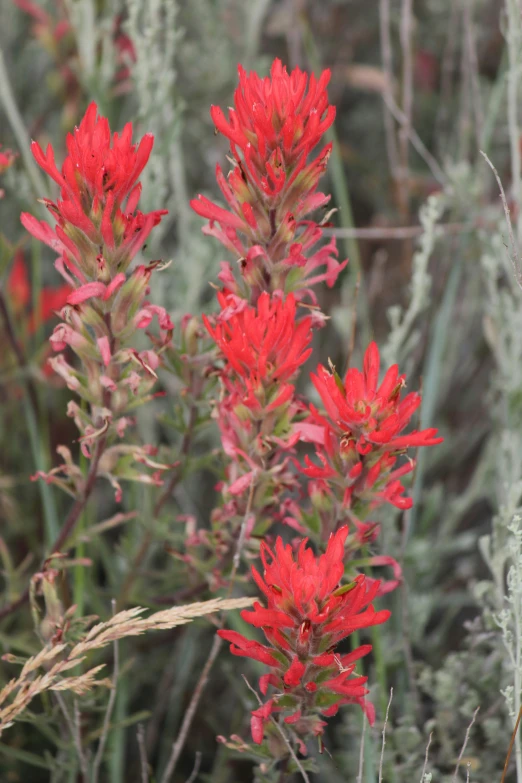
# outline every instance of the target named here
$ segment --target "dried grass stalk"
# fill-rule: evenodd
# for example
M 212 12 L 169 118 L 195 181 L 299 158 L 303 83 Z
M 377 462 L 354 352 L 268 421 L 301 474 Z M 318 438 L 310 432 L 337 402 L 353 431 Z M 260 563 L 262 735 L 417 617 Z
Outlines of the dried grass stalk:
M 18 678 L 10 681 L 0 692 L 0 735 L 23 711 L 35 697 L 45 691 L 71 691 L 79 696 L 97 686 L 111 687 L 111 682 L 108 678 L 100 679 L 98 675 L 104 665 L 99 665 L 78 675 L 63 676 L 70 670 L 76 667 L 90 652 L 104 647 L 126 637 L 138 636 L 152 630 L 166 630 L 190 622 L 195 618 L 216 612 L 242 608 L 252 604 L 251 598 L 226 599 L 218 598 L 160 611 L 146 617 L 141 616 L 146 609 L 139 607 L 122 611 L 107 620 L 92 627 L 81 641 L 70 648 L 65 643 L 46 647 L 26 661 Z M 42 667 L 48 670 L 43 674 L 35 674 Z

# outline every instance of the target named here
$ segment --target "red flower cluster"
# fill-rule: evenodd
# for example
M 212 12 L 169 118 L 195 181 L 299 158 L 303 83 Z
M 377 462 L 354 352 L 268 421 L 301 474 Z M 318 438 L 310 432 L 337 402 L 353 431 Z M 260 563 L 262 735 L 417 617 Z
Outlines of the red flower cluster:
M 233 296 L 229 301 L 226 293 L 219 293 L 218 297 L 222 310 L 216 326 L 212 327 L 207 317 L 203 317 L 206 327 L 227 361 L 224 377 L 240 379 L 242 403 L 251 409 L 263 407 L 265 413 L 274 410 L 292 398 L 295 388 L 288 382 L 311 355 L 312 318 L 307 316 L 296 322 L 296 299 L 290 294 L 285 300 L 279 295 L 270 296 L 265 292 L 259 297 L 256 308 L 249 306 L 244 301 L 238 306 Z M 236 379 L 235 388 L 239 387 Z
M 239 69 L 239 84 L 227 119 L 217 106 L 210 111 L 217 130 L 229 139 L 234 165 L 227 179 L 218 165 L 217 180 L 227 204 L 226 210 L 201 196 L 191 204 L 196 212 L 210 221 L 204 232 L 217 238 L 238 257 L 239 279 L 228 264 L 223 264 L 220 279 L 225 289 L 218 295 L 221 311 L 215 320 L 203 319 L 225 363 L 216 365 L 224 392 L 216 404 L 215 412 L 227 458 L 222 504 L 213 512 L 212 538 L 204 532 L 214 556 L 208 571 L 226 573 L 228 564 L 238 562 L 242 546 L 251 558 L 258 540 L 275 522 L 284 521 L 301 534 L 310 531 L 325 554 L 316 558 L 304 539 L 294 549 L 277 540 L 274 553 L 263 540 L 260 546 L 265 576 L 253 569 L 253 575 L 267 602 L 241 614 L 244 620 L 263 630 L 269 645 L 250 640 L 235 631 L 219 631 L 235 655 L 252 658 L 272 668 L 259 682 L 263 696 L 271 686 L 275 693 L 251 715 L 253 742 L 262 743 L 274 712 L 287 712 L 284 718 L 304 753 L 303 737 L 324 732 L 324 716 L 335 714 L 340 704 L 359 703 L 372 720 L 373 708 L 364 702 L 366 678 L 354 676 L 355 662 L 372 649 L 368 644 L 348 654 L 335 654 L 336 645 L 355 630 L 386 621 L 388 611 L 375 612 L 370 603 L 378 593 L 394 589 L 401 578 L 400 567 L 390 556 L 367 553 L 355 563 L 353 556 L 376 539 L 378 524 L 363 520 L 367 511 L 385 500 L 405 508 L 399 476 L 411 470 L 412 462 L 396 469 L 396 462 L 409 446 L 438 444 L 435 430 L 403 434 L 421 398 L 415 394 L 399 399 L 404 379 L 393 366 L 379 386 L 379 354 L 374 342 L 368 349 L 363 373 L 349 369 L 344 384 L 336 373 L 320 367 L 313 380 L 327 410 L 327 418 L 311 406 L 309 410 L 297 398 L 294 385 L 296 375 L 310 354 L 311 330 L 322 323 L 322 313 L 315 306 L 299 319 L 296 304 L 307 296 L 316 304 L 311 285 L 323 281 L 332 286 L 344 265 L 337 263 L 335 241 L 321 246 L 322 227 L 305 216 L 329 200 L 316 190 L 330 152 L 329 144 L 311 161 L 310 155 L 336 114 L 327 99 L 328 70 L 317 80 L 296 69 L 290 75 L 277 59 L 266 79 Z M 307 459 L 302 471 L 307 476 L 310 504 L 302 504 L 303 491 L 295 470 L 294 448 L 300 438 L 315 443 L 320 466 Z M 392 566 L 394 579 L 383 584 L 356 571 L 361 565 Z M 349 537 L 347 527 L 338 528 L 345 518 L 354 523 Z M 340 579 L 347 572 L 354 580 L 341 588 Z M 201 573 L 202 560 L 193 559 Z
M 306 293 L 315 299 L 310 287 L 321 280 L 332 286 L 347 262 L 337 263 L 335 240 L 317 249 L 323 231 L 315 222 L 304 219 L 308 213 L 328 203 L 329 197 L 316 191 L 319 179 L 326 168 L 332 145 L 327 145 L 314 160 L 309 161 L 310 154 L 335 118 L 335 108 L 329 105 L 326 90 L 331 73 L 326 69 L 318 80 L 312 75 L 307 89 L 308 76 L 297 68 L 289 75 L 279 59 L 272 64 L 270 77 L 262 78 L 239 67 L 239 84 L 234 97 L 235 109 L 230 109 L 228 122 L 220 107 L 212 107 L 211 114 L 217 129 L 229 139 L 236 164 L 226 180 L 219 164 L 216 173 L 217 181 L 229 208 L 221 208 L 201 195 L 190 203 L 197 213 L 211 221 L 205 232 L 216 237 L 240 259 L 241 279 L 236 282 L 230 264 L 224 263 L 220 278 L 227 288 L 254 302 L 261 291 L 295 291 L 300 298 Z M 324 266 L 326 270 L 316 274 L 317 268 Z
M 156 370 L 160 362 L 159 354 L 169 342 L 173 324 L 164 309 L 147 302 L 150 276 L 159 267 L 159 262 L 137 267 L 127 276 L 126 270 L 166 210 L 144 214 L 137 209 L 141 191 L 138 179 L 149 158 L 154 138 L 148 133 L 138 145 L 132 143 L 132 125 L 128 122 L 121 134 L 111 133 L 107 119 L 98 116 L 96 105 L 92 102 L 79 126 L 66 139 L 68 153 L 60 171 L 56 166 L 54 152 L 50 144 L 45 154 L 36 141 L 32 145 L 33 155 L 40 166 L 60 187 L 60 198 L 55 202 L 48 200 L 43 201 L 57 222 L 55 229 L 26 212 L 20 218 L 28 231 L 60 254 L 55 265 L 72 288 L 62 312 L 63 322 L 56 327 L 50 339 L 53 350 L 61 352 L 69 346 L 81 360 L 81 371 L 70 365 L 62 355 L 50 360 L 52 367 L 91 407 L 91 416 L 71 402 L 69 409 L 82 434 L 80 440 L 84 454 L 91 456 L 93 446 L 101 437 L 106 445 L 112 437 L 121 437 L 131 420 L 126 413 L 148 399 L 151 388 L 157 380 Z M 109 459 L 106 454 L 102 469 L 116 487 L 118 475 L 149 482 L 151 477 L 127 469 L 131 452 L 115 445 Z M 137 351 L 133 344 L 134 332 L 147 327 L 156 316 L 162 335 L 154 341 L 156 350 Z M 151 451 L 135 451 L 136 461 L 158 469 L 164 467 L 149 460 Z M 123 473 L 118 473 L 121 460 Z
M 337 486 L 342 492 L 343 505 L 352 507 L 358 516 L 364 515 L 362 511 L 387 501 L 401 509 L 411 508 L 412 500 L 403 496 L 404 488 L 398 479 L 413 470 L 414 462 L 410 460 L 400 467 L 395 469 L 397 458 L 411 448 L 434 445 L 443 441 L 434 428 L 402 434 L 421 402 L 420 394 L 411 393 L 400 399 L 401 391 L 405 383 L 405 375 L 399 375 L 398 366 L 394 365 L 388 369 L 381 384 L 378 384 L 380 359 L 377 346 L 373 341 L 365 352 L 363 373 L 354 367 L 347 371 L 344 383 L 334 370 L 329 371 L 321 364 L 312 379 L 326 410 L 328 418 L 324 417 L 311 405 L 307 423 L 300 425 L 301 435 L 316 444 L 316 454 L 320 462 L 319 466 L 306 457 L 303 472 L 312 479 L 324 479 L 330 486 Z
M 234 518 L 240 524 L 245 511 L 247 493 L 254 480 L 257 486 L 255 509 L 257 520 L 271 524 L 280 512 L 275 510 L 282 492 L 296 486 L 296 476 L 290 469 L 288 453 L 298 439 L 292 431 L 292 421 L 302 407 L 295 399 L 295 387 L 291 382 L 311 353 L 312 319 L 309 315 L 297 321 L 296 299 L 291 294 L 285 299 L 280 295 L 263 292 L 254 307 L 224 291 L 217 295 L 222 309 L 214 326 L 205 316 L 203 321 L 225 359 L 225 366 L 218 372 L 226 394 L 217 403 L 215 415 L 220 428 L 223 448 L 231 463 L 227 467 L 227 483 L 223 490 L 234 498 L 214 513 L 214 522 L 228 522 L 227 527 L 234 528 Z
M 357 576 L 353 583 L 340 586 L 344 570 L 344 546 L 348 531 L 346 526 L 330 537 L 325 554 L 316 557 L 303 539 L 295 556 L 291 547 L 278 538 L 274 552 L 263 542 L 261 546 L 261 556 L 264 567 L 263 577 L 253 568 L 253 576 L 266 601 L 266 608 L 255 602 L 253 611 L 243 610 L 241 614 L 245 621 L 258 628 L 262 628 L 269 646 L 248 639 L 234 631 L 217 631 L 220 636 L 231 643 L 231 653 L 251 658 L 271 667 L 272 671 L 262 676 L 259 684 L 261 692 L 266 695 L 271 685 L 275 693 L 265 705 L 252 713 L 252 737 L 257 744 L 262 742 L 271 713 L 275 711 L 291 711 L 284 719 L 298 735 L 322 734 L 325 724 L 321 717 L 334 715 L 341 704 L 354 703 L 360 704 L 372 722 L 374 713 L 372 706 L 365 702 L 367 677 L 353 677 L 356 661 L 371 651 L 371 645 L 364 645 L 345 655 L 336 655 L 335 648 L 339 642 L 357 630 L 385 622 L 391 614 L 386 610 L 376 612 L 371 604 L 378 590 L 379 582 L 373 582 L 369 588 L 364 575 Z
M 112 137 L 107 119 L 97 115 L 97 105 L 91 102 L 80 125 L 66 139 L 68 153 L 60 172 L 56 166 L 54 152 L 50 144 L 45 154 L 37 142 L 32 142 L 32 149 L 36 162 L 60 187 L 61 198 L 56 203 L 45 199 L 46 205 L 58 222 L 55 231 L 29 214 L 22 213 L 22 223 L 31 234 L 63 254 L 58 267 L 65 277 L 64 266 L 83 284 L 89 278 L 109 283 L 115 271 L 124 272 L 136 254 L 143 246 L 152 228 L 160 222 L 165 210 L 144 214 L 137 210 L 141 189 L 138 179 L 149 158 L 153 143 L 153 136 L 147 133 L 138 146 L 132 144 L 132 124 L 128 123 L 121 134 L 114 133 Z

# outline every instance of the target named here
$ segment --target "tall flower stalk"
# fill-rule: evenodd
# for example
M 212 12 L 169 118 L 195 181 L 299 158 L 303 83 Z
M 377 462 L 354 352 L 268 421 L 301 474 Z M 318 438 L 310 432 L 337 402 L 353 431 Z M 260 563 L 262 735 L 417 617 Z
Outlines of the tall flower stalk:
M 50 343 L 57 356 L 49 360 L 51 367 L 86 405 L 70 402 L 67 411 L 79 428 L 82 453 L 94 464 L 91 482 L 100 474 L 113 484 L 117 501 L 121 499 L 121 478 L 160 485 L 160 471 L 168 467 L 154 460 L 155 447 L 130 445 L 122 440 L 136 407 L 150 398 L 162 352 L 169 343 L 173 325 L 165 310 L 147 301 L 149 281 L 159 262 L 130 269 L 130 265 L 166 211 L 160 210 L 146 214 L 137 209 L 142 188 L 138 180 L 152 150 L 153 138 L 149 133 L 137 144 L 132 144 L 132 126 L 129 122 L 121 133 L 111 133 L 107 119 L 99 116 L 96 105 L 92 102 L 79 126 L 66 139 L 67 155 L 60 170 L 56 165 L 54 152 L 51 146 L 44 152 L 36 141 L 32 143 L 34 159 L 59 187 L 59 199 L 42 199 L 55 222 L 54 227 L 26 212 L 21 215 L 22 224 L 34 237 L 48 245 L 59 255 L 54 264 L 71 289 L 60 315 L 62 320 L 52 333 Z M 41 477 L 77 497 L 86 491 L 85 478 L 74 462 L 68 448 L 64 446 L 59 448 L 64 463 Z M 138 332 L 148 327 L 156 317 L 161 335 L 153 349 L 138 350 Z M 77 356 L 80 364 L 70 364 L 70 350 Z

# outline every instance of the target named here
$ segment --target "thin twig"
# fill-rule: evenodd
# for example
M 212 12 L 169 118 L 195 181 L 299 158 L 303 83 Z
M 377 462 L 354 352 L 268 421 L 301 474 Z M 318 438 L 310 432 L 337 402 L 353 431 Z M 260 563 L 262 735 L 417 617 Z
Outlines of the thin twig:
M 119 674 L 119 651 L 118 642 L 116 639 L 113 644 L 113 650 L 114 660 L 112 689 L 109 697 L 101 734 L 96 755 L 93 762 L 92 783 L 98 783 L 99 771 L 110 727 L 111 720 L 116 700 L 117 690 L 117 685 Z M 112 601 L 112 615 L 116 615 L 116 603 L 114 599 Z
M 247 508 L 244 514 L 233 559 L 233 565 L 230 578 L 229 594 L 233 586 L 240 563 L 241 556 L 245 541 L 248 525 L 251 515 L 256 479 L 255 473 L 252 478 L 247 504 Z
M 477 56 L 475 35 L 471 10 L 471 5 L 474 0 L 462 0 L 463 4 L 463 19 L 465 42 L 465 46 L 469 72 L 471 91 L 473 115 L 474 115 L 475 134 L 479 144 L 481 143 L 484 120 L 479 80 L 478 60 Z
M 510 257 L 514 272 L 516 282 L 522 290 L 522 271 L 520 267 L 520 261 L 517 246 L 513 232 L 511 221 L 510 212 L 503 186 L 497 170 L 485 152 L 480 149 L 480 152 L 492 170 L 496 179 L 499 189 L 507 225 L 511 251 Z
M 393 101 L 393 61 L 390 28 L 390 0 L 380 0 L 379 5 L 380 38 L 383 68 L 385 75 L 385 85 L 384 90 Z M 396 140 L 394 120 L 389 108 L 389 101 L 383 101 L 383 106 L 384 122 L 387 154 L 392 178 L 397 180 L 399 167 L 398 162 L 397 144 Z
M 207 682 L 210 671 L 217 657 L 222 645 L 222 640 L 219 636 L 215 635 L 210 652 L 191 699 L 189 706 L 184 715 L 183 721 L 177 738 L 173 745 L 171 753 L 164 773 L 161 779 L 161 783 L 169 783 L 174 772 L 178 761 L 186 740 L 203 691 Z
M 461 749 L 456 765 L 452 779 L 452 783 L 456 783 L 459 769 L 462 760 L 469 738 L 471 729 L 475 722 L 476 717 L 480 709 L 480 705 L 474 712 L 470 723 L 466 731 L 464 742 Z
M 386 711 L 384 723 L 382 733 L 382 742 L 380 758 L 379 769 L 379 777 L 378 779 L 379 783 L 382 783 L 383 775 L 384 751 L 386 743 L 386 730 L 389 716 L 389 712 L 393 697 L 393 686 L 390 689 L 390 695 Z
M 522 176 L 521 165 L 520 132 L 518 119 L 519 103 L 520 53 L 522 42 L 522 25 L 519 0 L 505 0 L 507 19 L 506 31 L 505 35 L 507 40 L 509 65 L 507 94 L 508 100 L 508 124 L 510 143 L 510 153 L 513 195 L 517 211 L 517 236 L 518 242 L 522 242 Z
M 501 783 L 505 783 L 505 779 L 507 774 L 509 763 L 511 756 L 517 733 L 520 723 L 522 716 L 522 705 L 519 710 L 515 726 L 512 733 L 504 766 L 501 781 Z
M 288 738 L 279 724 L 272 715 L 270 719 L 284 741 L 294 762 L 296 765 L 305 783 L 310 783 L 309 777 L 304 769 L 295 752 Z M 245 675 L 242 674 L 242 677 L 250 691 L 253 693 L 257 700 L 259 705 L 262 706 L 262 701 L 258 694 L 248 681 Z
M 169 662 L 165 668 L 162 675 L 158 681 L 154 698 L 154 709 L 148 722 L 145 737 L 145 746 L 148 752 L 152 754 L 157 742 L 163 717 L 167 711 L 171 695 L 170 691 L 175 679 L 176 675 L 179 670 L 179 661 L 175 655 L 172 655 Z M 176 601 L 171 601 L 168 605 L 175 605 Z
M 139 724 L 137 732 L 137 737 L 140 761 L 141 775 L 141 783 L 149 783 L 148 763 L 145 742 L 145 733 L 143 725 Z
M 447 122 L 451 105 L 452 93 L 452 81 L 455 62 L 456 47 L 459 28 L 459 21 L 460 17 L 458 3 L 453 1 L 448 19 L 448 27 L 447 40 L 442 59 L 439 96 L 437 113 L 435 121 L 435 131 L 434 135 L 437 151 L 440 152 L 444 148 L 440 141 L 445 137 L 447 143 Z
M 360 746 L 359 753 L 359 768 L 356 783 L 363 783 L 364 762 L 365 740 L 366 727 L 367 719 L 363 713 L 362 718 L 362 730 Z
M 399 134 L 401 162 L 401 198 L 403 215 L 409 215 L 409 142 L 412 137 L 413 82 L 413 66 L 412 43 L 413 31 L 412 6 L 413 0 L 402 0 L 401 7 L 400 37 L 402 56 L 402 109 L 404 117 Z M 386 99 L 389 105 L 391 96 L 387 95 Z
M 433 732 L 430 733 L 425 753 L 425 758 L 423 768 L 421 775 L 420 783 L 424 783 L 425 779 L 425 776 L 427 768 L 429 755 L 429 750 L 432 740 Z
M 425 230 L 422 226 L 389 227 L 338 228 L 323 229 L 324 236 L 334 236 L 338 238 L 351 238 L 373 240 L 400 240 L 421 237 Z M 441 234 L 448 235 L 460 234 L 477 230 L 477 224 L 472 222 L 467 223 L 443 223 L 436 226 L 436 232 Z
M 73 531 L 80 517 L 94 488 L 96 482 L 99 462 L 104 452 L 107 439 L 103 436 L 98 439 L 95 451 L 91 461 L 86 481 L 82 492 L 73 505 L 66 519 L 59 535 L 53 545 L 51 553 L 58 552 L 63 546 Z
M 458 136 L 458 154 L 461 159 L 468 160 L 469 156 L 469 141 L 471 134 L 472 121 L 471 120 L 471 78 L 469 60 L 467 56 L 467 49 L 465 41 L 465 32 L 463 28 L 462 33 L 459 80 L 460 92 L 459 113 L 457 126 L 459 131 Z M 460 16 L 463 17 L 462 8 L 462 3 L 454 3 L 459 5 L 461 12 Z
M 195 783 L 201 764 L 202 754 L 199 750 L 196 754 L 195 762 L 193 770 L 190 776 L 185 783 Z
M 62 693 L 56 691 L 55 695 L 74 743 L 83 779 L 83 783 L 87 783 L 88 773 L 87 763 L 81 742 L 81 736 L 79 726 L 79 721 L 74 721 L 69 713 Z
M 349 344 L 346 365 L 349 369 L 355 345 L 357 322 L 357 303 L 361 279 L 359 271 L 357 278 L 354 293 L 352 315 L 352 320 L 350 340 Z
M 395 118 L 401 125 L 406 126 L 406 134 L 414 148 L 430 169 L 435 179 L 443 185 L 447 183 L 447 177 L 435 158 L 426 147 L 413 127 L 408 126 L 407 119 L 404 113 L 398 106 L 394 100 L 383 92 L 382 94 L 384 99 Z

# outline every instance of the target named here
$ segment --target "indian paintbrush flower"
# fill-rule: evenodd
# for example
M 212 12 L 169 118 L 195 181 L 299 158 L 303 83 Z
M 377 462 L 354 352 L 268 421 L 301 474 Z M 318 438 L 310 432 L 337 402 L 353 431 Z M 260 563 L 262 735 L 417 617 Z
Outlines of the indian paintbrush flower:
M 262 576 L 253 566 L 252 575 L 265 600 L 266 607 L 256 601 L 253 610 L 243 610 L 240 615 L 248 624 L 263 630 L 267 644 L 248 639 L 236 631 L 221 630 L 217 633 L 230 644 L 233 655 L 251 658 L 270 667 L 271 671 L 260 678 L 259 686 L 262 694 L 266 695 L 270 686 L 273 690 L 271 698 L 259 709 L 253 711 L 251 725 L 254 742 L 261 743 L 271 714 L 275 711 L 289 713 L 283 719 L 299 735 L 322 735 L 325 724 L 322 718 L 334 715 L 342 704 L 359 703 L 372 723 L 374 713 L 371 704 L 365 701 L 367 677 L 355 674 L 356 661 L 371 651 L 371 645 L 363 645 L 346 654 L 336 653 L 336 645 L 355 631 L 385 622 L 391 614 L 386 610 L 376 611 L 372 605 L 380 584 L 374 581 L 369 585 L 364 575 L 358 575 L 352 583 L 340 585 L 344 572 L 345 542 L 349 531 L 345 525 L 330 537 L 325 553 L 317 557 L 307 543 L 307 539 L 302 540 L 296 553 L 278 537 L 273 551 L 264 541 L 261 545 L 261 558 L 264 568 Z
M 401 399 L 401 392 L 405 384 L 405 375 L 400 375 L 397 364 L 390 367 L 379 386 L 380 357 L 377 346 L 373 341 L 365 353 L 363 371 L 353 368 L 349 368 L 343 381 L 333 368 L 329 370 L 320 364 L 312 379 L 327 413 L 325 418 L 312 404 L 307 421 L 298 425 L 302 436 L 315 444 L 319 466 L 306 455 L 303 473 L 313 479 L 322 479 L 332 486 L 337 486 L 342 494 L 342 504 L 357 511 L 359 507 L 372 508 L 386 501 L 402 509 L 411 507 L 413 501 L 403 495 L 404 489 L 399 478 L 413 470 L 414 462 L 410 459 L 396 468 L 397 459 L 411 448 L 436 445 L 443 440 L 433 428 L 403 433 L 421 402 L 421 396 L 413 391 Z
M 348 261 L 338 263 L 335 239 L 320 247 L 322 228 L 307 217 L 311 212 L 326 205 L 330 197 L 317 191 L 318 181 L 326 169 L 332 145 L 326 145 L 313 160 L 310 155 L 334 120 L 336 110 L 328 102 L 326 90 L 331 71 L 325 70 L 318 80 L 296 68 L 289 75 L 279 59 L 273 61 L 270 77 L 261 78 L 254 72 L 249 74 L 239 65 L 239 82 L 227 120 L 222 110 L 213 105 L 211 115 L 217 130 L 229 139 L 234 167 L 226 179 L 220 166 L 216 170 L 216 179 L 229 208 L 220 207 L 202 195 L 190 203 L 197 213 L 210 221 L 204 232 L 218 238 L 238 259 L 240 274 L 238 279 L 229 264 L 224 262 L 219 277 L 226 288 L 254 304 L 262 291 L 295 292 L 298 298 L 308 297 L 317 301 L 310 287 L 323 280 L 331 287 Z
M 166 211 L 160 210 L 145 214 L 137 209 L 141 191 L 139 177 L 149 159 L 154 139 L 149 133 L 137 144 L 132 142 L 132 123 L 127 123 L 121 133 L 112 133 L 107 119 L 98 115 L 97 105 L 91 102 L 81 123 L 66 139 L 67 155 L 60 170 L 56 164 L 53 148 L 49 145 L 45 153 L 36 141 L 32 143 L 32 152 L 38 164 L 60 187 L 60 197 L 55 201 L 43 200 L 56 222 L 55 228 L 27 213 L 22 214 L 22 223 L 32 235 L 59 253 L 55 266 L 71 287 L 61 314 L 62 322 L 56 326 L 50 339 L 51 347 L 61 355 L 48 361 L 70 388 L 89 404 L 90 415 L 73 415 L 81 432 L 80 443 L 84 454 L 90 458 L 97 443 L 101 443 L 113 456 L 100 461 L 100 469 L 115 486 L 118 499 L 121 494 L 116 476 L 150 482 L 150 477 L 129 466 L 129 459 L 159 471 L 167 466 L 152 461 L 139 448 L 111 444 L 112 440 L 120 438 L 130 420 L 127 413 L 150 398 L 162 352 L 169 343 L 173 325 L 165 309 L 147 301 L 150 276 L 160 265 L 160 261 L 138 266 L 129 274 L 128 267 Z M 154 342 L 154 350 L 138 350 L 135 346 L 137 330 L 146 329 L 156 317 L 161 335 Z M 74 368 L 60 352 L 70 348 L 80 358 L 81 370 Z M 70 467 L 63 465 L 63 472 L 70 477 Z

